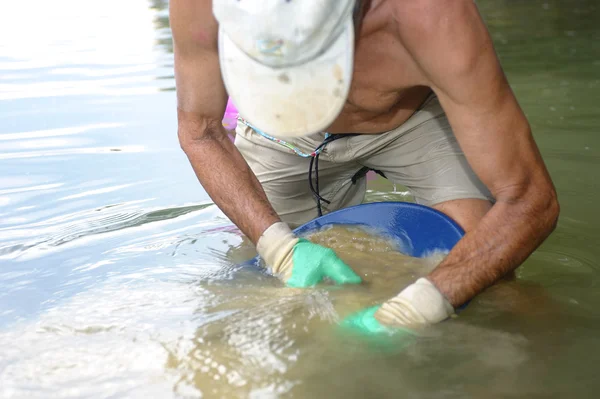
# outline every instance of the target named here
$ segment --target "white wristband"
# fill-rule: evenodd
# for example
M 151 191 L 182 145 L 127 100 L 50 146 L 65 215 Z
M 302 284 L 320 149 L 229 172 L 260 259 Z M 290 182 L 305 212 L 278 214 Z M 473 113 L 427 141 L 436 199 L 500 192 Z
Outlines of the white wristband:
M 384 303 L 375 315 L 378 320 L 385 325 L 396 326 L 416 326 L 426 324 L 434 324 L 442 321 L 454 314 L 454 308 L 431 282 L 425 278 L 420 278 L 414 283 L 407 287 L 395 297 Z
M 294 234 L 286 223 L 281 222 L 277 222 L 265 230 L 257 242 L 257 252 L 263 259 L 267 266 L 271 268 L 274 274 L 282 274 L 285 281 L 291 276 L 293 247 L 298 242 L 298 238 Z

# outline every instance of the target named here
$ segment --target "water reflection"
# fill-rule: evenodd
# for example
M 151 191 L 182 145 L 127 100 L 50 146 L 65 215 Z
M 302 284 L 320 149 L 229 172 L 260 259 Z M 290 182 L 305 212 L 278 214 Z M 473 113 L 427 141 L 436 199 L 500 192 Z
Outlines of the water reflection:
M 77 95 L 119 96 L 124 95 L 149 94 L 157 89 L 155 81 L 157 68 L 156 60 L 164 55 L 163 49 L 155 47 L 154 12 L 145 0 L 133 0 L 125 2 L 114 0 L 86 3 L 73 0 L 60 0 L 48 3 L 35 0 L 25 0 L 7 4 L 0 18 L 0 37 L 11 39 L 0 41 L 0 53 L 6 56 L 0 60 L 0 70 L 9 75 L 11 79 L 4 78 L 0 86 L 0 100 L 20 99 Z M 164 62 L 164 66 L 168 67 L 170 63 Z
M 173 42 L 171 34 L 168 13 L 169 2 L 166 0 L 150 0 L 151 8 L 157 12 L 154 18 L 154 23 L 157 33 L 158 38 L 157 41 L 157 45 L 166 53 L 173 53 Z

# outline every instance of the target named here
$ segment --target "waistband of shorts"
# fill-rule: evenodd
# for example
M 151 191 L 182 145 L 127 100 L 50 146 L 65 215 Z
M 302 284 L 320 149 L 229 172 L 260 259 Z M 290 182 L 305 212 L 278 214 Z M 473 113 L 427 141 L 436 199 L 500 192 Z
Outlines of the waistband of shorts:
M 315 157 L 323 151 L 325 147 L 317 148 L 321 142 L 326 140 L 334 136 L 340 136 L 339 138 L 345 137 L 360 136 L 365 135 L 360 133 L 340 133 L 334 135 L 326 132 L 313 135 L 323 137 L 321 140 L 314 140 L 314 150 L 312 151 L 303 150 L 300 145 L 273 136 L 266 133 L 254 126 L 249 122 L 240 116 L 238 115 L 238 121 L 250 128 L 256 133 L 266 139 L 290 150 L 300 157 L 307 158 Z M 426 108 L 433 100 L 437 98 L 436 94 L 432 91 L 418 107 L 408 120 L 398 127 L 389 131 L 393 131 L 401 127 L 408 122 L 418 113 Z M 381 134 L 388 133 L 390 132 L 382 132 Z
M 314 151 L 310 152 L 306 152 L 302 150 L 295 144 L 276 137 L 270 135 L 264 132 L 251 124 L 242 117 L 238 116 L 238 120 L 242 123 L 250 128 L 259 135 L 292 151 L 297 155 L 304 158 L 308 158 L 315 157 L 323 151 L 324 147 L 317 148 L 316 145 Z M 324 140 L 326 140 L 332 136 L 330 133 L 325 133 Z

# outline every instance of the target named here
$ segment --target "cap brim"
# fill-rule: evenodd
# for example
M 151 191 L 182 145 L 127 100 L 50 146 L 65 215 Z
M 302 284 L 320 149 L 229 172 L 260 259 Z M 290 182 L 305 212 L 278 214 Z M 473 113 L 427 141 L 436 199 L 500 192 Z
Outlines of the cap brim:
M 307 63 L 290 67 L 272 68 L 256 61 L 239 49 L 221 29 L 219 33 L 219 54 L 223 79 L 227 90 L 242 117 L 259 129 L 274 136 L 304 136 L 323 131 L 336 119 L 345 104 L 352 80 L 354 48 L 354 28 L 350 17 L 343 31 L 340 35 L 324 53 Z

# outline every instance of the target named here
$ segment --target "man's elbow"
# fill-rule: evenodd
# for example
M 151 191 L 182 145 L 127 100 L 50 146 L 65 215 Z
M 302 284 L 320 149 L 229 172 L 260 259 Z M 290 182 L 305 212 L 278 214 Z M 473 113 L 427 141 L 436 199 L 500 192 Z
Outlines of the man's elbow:
M 551 185 L 549 186 L 539 190 L 535 196 L 537 198 L 532 207 L 534 211 L 534 215 L 539 224 L 538 223 L 539 233 L 545 237 L 549 236 L 555 229 L 558 222 L 560 211 L 560 206 L 555 188 Z
M 556 226 L 557 226 L 560 213 L 560 204 L 557 198 L 556 192 L 552 188 L 553 196 L 548 207 L 548 210 L 549 232 L 550 233 L 555 230 Z
M 178 139 L 179 144 L 181 149 L 184 153 L 188 154 L 195 145 L 198 140 L 192 136 L 189 131 L 179 126 L 177 131 Z
M 496 192 L 495 196 L 498 204 L 503 204 L 507 206 L 507 210 L 512 208 L 511 214 L 522 223 L 526 224 L 533 235 L 543 242 L 556 228 L 560 212 L 560 207 L 556 191 L 551 181 L 545 178 L 537 180 L 533 179 L 529 180 L 528 184 L 522 184 L 512 185 L 509 189 Z
M 177 131 L 179 144 L 181 148 L 186 154 L 198 148 L 198 146 L 211 140 L 217 140 L 222 134 L 222 129 L 221 129 L 213 123 L 198 119 L 188 120 L 180 117 Z

